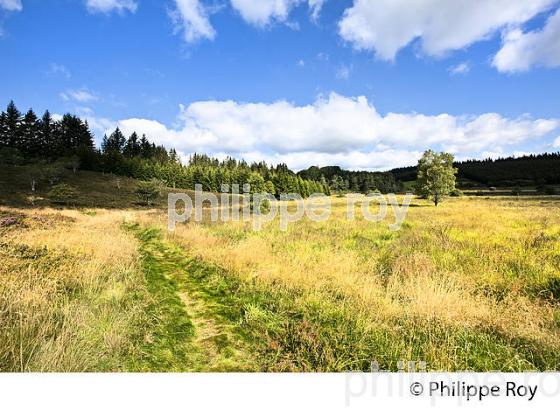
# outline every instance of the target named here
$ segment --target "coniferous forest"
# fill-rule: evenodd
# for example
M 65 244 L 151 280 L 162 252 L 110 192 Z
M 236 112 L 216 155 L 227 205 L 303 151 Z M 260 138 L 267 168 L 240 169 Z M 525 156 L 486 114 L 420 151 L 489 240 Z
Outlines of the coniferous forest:
M 18 110 L 14 103 L 10 101 L 5 112 L 0 113 L 0 165 L 13 165 L 34 164 L 38 166 L 47 166 L 58 163 L 64 166 L 127 176 L 142 180 L 157 179 L 172 187 L 187 189 L 193 189 L 196 184 L 201 184 L 205 191 L 220 191 L 222 184 L 237 184 L 241 187 L 245 184 L 249 184 L 252 192 L 265 192 L 276 195 L 284 193 L 297 193 L 304 197 L 314 193 L 323 193 L 330 194 L 330 187 L 327 182 L 303 178 L 297 175 L 284 164 L 271 166 L 263 162 L 249 164 L 232 158 L 220 160 L 196 153 L 189 157 L 188 164 L 182 164 L 175 149 L 168 150 L 149 141 L 145 135 L 140 136 L 134 131 L 128 138 L 118 128 L 109 135 L 104 136 L 101 147 L 97 148 L 87 122 L 72 114 L 65 114 L 60 120 L 54 120 L 48 110 L 39 118 L 31 108 L 24 114 Z
M 402 182 L 416 180 L 416 167 L 395 168 L 389 172 L 349 171 L 336 166 L 319 167 L 313 166 L 296 174 L 284 164 L 273 166 L 263 162 L 249 164 L 242 160 L 228 158 L 221 160 L 202 154 L 192 154 L 186 164 L 182 164 L 176 151 L 150 142 L 146 135 L 139 136 L 135 131 L 128 138 L 118 128 L 109 135 L 104 136 L 100 147 L 96 147 L 87 121 L 71 114 L 66 114 L 56 121 L 48 110 L 40 117 L 31 109 L 24 113 L 20 112 L 14 103 L 10 101 L 5 112 L 0 112 L 0 165 L 42 164 L 46 165 L 58 163 L 73 167 L 131 177 L 142 180 L 159 179 L 169 186 L 192 190 L 196 184 L 201 184 L 205 191 L 220 191 L 222 184 L 250 184 L 252 192 L 266 192 L 276 195 L 284 193 L 297 193 L 305 197 L 313 193 L 360 192 L 366 194 L 373 191 L 379 191 L 383 193 L 402 191 Z M 560 184 L 560 153 L 546 153 L 537 155 L 456 162 L 460 187 L 466 188 L 479 185 L 492 186 L 521 186 L 555 184 Z
M 529 155 L 518 157 L 509 157 L 493 159 L 475 160 L 469 160 L 453 164 L 458 169 L 459 185 L 466 188 L 472 185 L 501 186 L 529 186 L 533 185 L 540 186 L 548 184 L 560 184 L 560 152 Z M 416 167 L 395 168 L 391 171 L 398 181 L 414 181 L 417 173 Z

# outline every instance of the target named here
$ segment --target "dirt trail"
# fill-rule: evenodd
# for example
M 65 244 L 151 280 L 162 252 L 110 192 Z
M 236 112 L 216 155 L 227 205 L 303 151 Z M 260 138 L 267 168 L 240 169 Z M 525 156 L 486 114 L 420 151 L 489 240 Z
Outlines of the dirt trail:
M 134 227 L 133 230 L 140 241 L 140 250 L 143 257 L 145 274 L 151 294 L 154 298 L 152 309 L 154 326 L 147 344 L 141 368 L 149 368 L 155 371 L 241 371 L 250 369 L 251 355 L 246 344 L 235 327 L 219 316 L 221 301 L 212 299 L 197 283 L 196 276 L 188 255 L 176 245 L 163 239 L 157 230 Z

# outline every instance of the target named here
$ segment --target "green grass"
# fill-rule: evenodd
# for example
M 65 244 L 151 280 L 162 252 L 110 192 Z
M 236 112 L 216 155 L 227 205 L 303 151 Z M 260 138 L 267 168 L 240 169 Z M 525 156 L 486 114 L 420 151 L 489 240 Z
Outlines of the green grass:
M 146 352 L 149 359 L 140 370 L 241 370 L 264 371 L 332 371 L 369 370 L 374 359 L 384 369 L 398 371 L 398 361 L 407 360 L 428 361 L 428 370 L 516 371 L 553 369 L 560 354 L 526 340 L 511 340 L 488 329 L 472 329 L 459 326 L 451 327 L 436 320 L 421 328 L 411 327 L 409 320 L 385 325 L 373 325 L 354 316 L 352 309 L 343 295 L 315 298 L 305 293 L 282 287 L 278 284 L 272 287 L 239 279 L 219 267 L 188 255 L 174 244 L 164 241 L 155 230 L 135 227 L 141 241 L 149 287 L 158 301 L 153 312 L 158 324 L 163 330 L 155 332 L 156 340 Z M 193 326 L 186 308 L 176 296 L 180 291 L 187 292 L 205 306 L 205 315 L 229 331 L 223 333 L 221 350 L 223 357 L 220 365 L 209 366 L 204 360 L 204 349 L 193 343 Z M 152 256 L 158 252 L 165 255 L 164 262 Z M 439 352 L 429 351 L 435 345 L 439 345 Z
M 39 198 L 34 209 L 27 201 L 25 167 L 15 167 L 0 175 L 0 188 L 10 187 L 0 201 L 18 207 L 0 209 L 0 221 L 15 220 L 0 229 L 0 314 L 0 333 L 6 341 L 0 350 L 0 368 L 5 370 L 116 371 L 367 371 L 375 360 L 384 369 L 396 371 L 399 361 L 426 361 L 428 371 L 560 370 L 559 328 L 560 264 L 558 201 L 553 198 L 451 198 L 436 209 L 426 201 L 415 200 L 401 231 L 391 232 L 386 225 L 344 220 L 343 200 L 335 200 L 332 219 L 319 225 L 302 220 L 283 233 L 272 225 L 256 233 L 245 223 L 183 224 L 173 234 L 164 234 L 162 212 L 142 209 L 134 192 L 136 181 L 121 178 L 118 189 L 114 176 L 68 171 L 62 179 L 80 191 L 81 203 L 76 210 L 39 209 L 49 201 Z M 40 185 L 39 197 L 49 188 Z
M 169 276 L 169 267 L 162 263 L 155 255 L 160 238 L 157 232 L 153 230 L 146 230 L 139 235 L 142 244 L 140 248 L 144 273 L 151 300 L 146 311 L 148 318 L 147 328 L 148 332 L 143 335 L 144 342 L 139 358 L 131 362 L 130 368 L 134 371 L 185 371 L 192 368 L 192 358 L 195 349 L 190 342 L 194 337 L 195 330 L 184 305 L 178 295 L 179 285 Z
M 159 231 L 155 229 L 142 229 L 137 225 L 127 225 L 126 229 L 135 233 L 139 240 L 144 272 L 146 276 L 147 287 L 152 299 L 147 311 L 150 320 L 139 359 L 131 362 L 130 369 L 134 371 L 240 371 L 254 369 L 254 362 L 245 338 L 238 326 L 233 326 L 228 317 L 223 315 L 227 310 L 222 299 L 208 298 L 206 292 L 196 280 L 197 271 L 188 258 L 177 246 L 163 240 Z

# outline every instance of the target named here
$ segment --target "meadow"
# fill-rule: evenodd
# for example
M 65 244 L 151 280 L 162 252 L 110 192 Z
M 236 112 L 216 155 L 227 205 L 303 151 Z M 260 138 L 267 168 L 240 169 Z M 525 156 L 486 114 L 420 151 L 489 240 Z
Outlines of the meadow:
M 560 370 L 560 203 L 556 197 L 452 197 L 436 208 L 426 200 L 414 199 L 400 231 L 389 230 L 392 220 L 375 224 L 360 217 L 347 222 L 345 198 L 333 198 L 332 216 L 324 223 L 301 219 L 283 232 L 273 220 L 257 233 L 249 222 L 180 223 L 174 232 L 167 231 L 167 210 L 133 207 L 64 209 L 2 206 L 0 212 L 0 371 L 328 371 L 369 370 L 374 360 L 383 369 L 398 370 L 400 361 L 424 362 L 426 371 Z

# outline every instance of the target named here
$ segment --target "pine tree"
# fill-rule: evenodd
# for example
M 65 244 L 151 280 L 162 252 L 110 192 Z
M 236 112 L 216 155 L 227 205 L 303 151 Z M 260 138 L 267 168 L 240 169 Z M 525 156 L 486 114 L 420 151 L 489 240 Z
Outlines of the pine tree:
M 142 158 L 150 158 L 151 156 L 151 145 L 145 135 L 144 133 L 140 141 L 140 146 L 141 154 Z
M 79 132 L 76 148 L 89 150 L 93 152 L 95 148 L 94 140 L 93 135 L 90 130 L 88 122 L 87 120 L 83 122 L 80 121 Z
M 136 132 L 133 132 L 128 139 L 125 146 L 123 150 L 123 155 L 128 158 L 132 158 L 139 157 L 141 154 L 141 146 Z
M 19 142 L 19 146 L 17 147 L 24 156 L 28 156 L 35 157 L 41 154 L 38 135 L 38 119 L 36 115 L 31 108 L 25 115 L 21 123 L 21 138 Z
M 181 163 L 178 155 L 175 149 L 171 149 L 169 153 L 169 156 L 170 162 L 177 164 Z
M 104 136 L 102 140 L 101 146 L 101 150 L 104 154 L 108 151 L 107 150 L 109 143 L 108 138 L 106 134 L 104 134 Z
M 1 111 L 0 116 L 0 148 L 8 145 L 7 137 L 6 124 L 6 113 Z
M 19 144 L 20 138 L 20 133 L 21 113 L 16 107 L 13 101 L 10 101 L 7 107 L 6 113 L 5 124 L 7 146 L 12 148 L 16 148 Z
M 106 135 L 104 138 L 102 148 L 104 154 L 110 153 L 108 152 L 115 153 L 122 153 L 126 143 L 126 139 L 118 127 L 107 139 Z
M 54 153 L 54 138 L 53 140 L 54 124 L 50 113 L 47 109 L 39 122 L 38 129 L 38 143 L 37 145 L 44 157 L 51 157 Z

